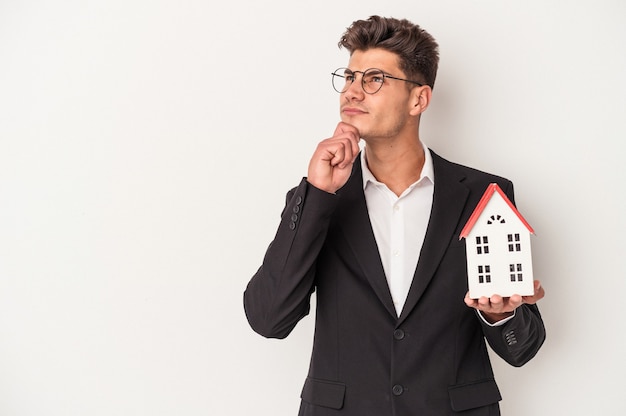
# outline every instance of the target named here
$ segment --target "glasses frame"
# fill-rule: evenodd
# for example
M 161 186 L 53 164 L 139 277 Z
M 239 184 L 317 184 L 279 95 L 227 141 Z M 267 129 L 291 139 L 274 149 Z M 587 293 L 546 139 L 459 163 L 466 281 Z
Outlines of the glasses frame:
M 396 77 L 386 73 L 382 70 L 378 68 L 369 68 L 364 71 L 354 71 L 344 67 L 340 67 L 331 73 L 333 79 L 331 79 L 334 90 L 341 94 L 347 91 L 356 79 L 356 74 L 361 73 L 361 87 L 366 94 L 373 95 L 380 91 L 385 82 L 386 77 L 387 78 L 407 82 L 420 86 L 424 86 L 425 84 L 412 80 Z M 378 88 L 372 92 L 367 91 L 365 87 L 365 74 L 370 71 L 377 71 L 381 74 L 383 79 Z M 346 79 L 345 86 L 341 91 L 336 88 L 334 81 L 336 77 Z M 355 77 L 352 81 L 347 81 L 345 74 L 347 71 Z M 343 75 L 339 73 L 340 71 L 345 73 Z

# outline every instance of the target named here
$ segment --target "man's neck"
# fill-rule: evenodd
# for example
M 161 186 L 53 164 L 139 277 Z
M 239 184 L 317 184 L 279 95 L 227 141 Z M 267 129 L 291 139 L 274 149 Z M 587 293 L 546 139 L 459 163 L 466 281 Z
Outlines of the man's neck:
M 379 182 L 383 183 L 394 193 L 399 196 L 411 185 L 417 181 L 420 177 L 425 160 L 425 156 L 422 144 L 418 137 L 413 140 L 398 143 L 384 142 L 368 142 L 365 151 L 365 155 L 368 167 L 374 176 Z

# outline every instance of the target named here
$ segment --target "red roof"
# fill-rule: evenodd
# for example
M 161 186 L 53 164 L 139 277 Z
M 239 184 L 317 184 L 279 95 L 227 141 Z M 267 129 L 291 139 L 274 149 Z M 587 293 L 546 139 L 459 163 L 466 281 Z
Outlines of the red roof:
M 469 219 L 465 226 L 461 232 L 459 239 L 467 237 L 480 216 L 482 212 L 495 192 L 499 194 L 532 235 L 534 231 L 527 221 L 522 216 L 500 187 L 495 183 L 491 183 L 486 190 Z

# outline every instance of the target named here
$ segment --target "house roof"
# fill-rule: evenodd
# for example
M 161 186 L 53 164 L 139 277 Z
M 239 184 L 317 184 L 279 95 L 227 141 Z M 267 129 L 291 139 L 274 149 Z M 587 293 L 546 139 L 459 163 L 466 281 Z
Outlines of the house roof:
M 491 183 L 486 190 L 460 234 L 459 239 L 466 238 L 477 221 L 493 195 L 497 192 L 509 206 L 511 210 L 525 226 L 532 235 L 534 231 L 527 221 L 523 217 L 499 186 L 495 183 Z

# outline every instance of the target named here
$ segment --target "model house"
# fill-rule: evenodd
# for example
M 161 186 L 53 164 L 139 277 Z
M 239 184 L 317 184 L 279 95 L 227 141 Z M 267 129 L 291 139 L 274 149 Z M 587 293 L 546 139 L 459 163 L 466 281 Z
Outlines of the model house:
M 478 298 L 482 296 L 490 297 L 495 294 L 507 297 L 514 294 L 525 295 L 534 295 L 533 276 L 530 237 L 535 232 L 497 184 L 492 183 L 488 187 L 462 231 L 459 238 L 466 238 L 466 247 L 469 290 L 471 298 Z

